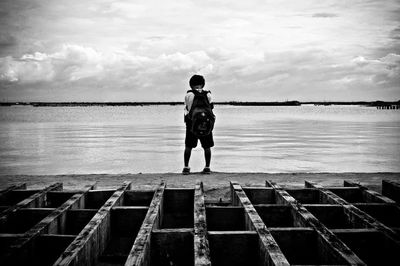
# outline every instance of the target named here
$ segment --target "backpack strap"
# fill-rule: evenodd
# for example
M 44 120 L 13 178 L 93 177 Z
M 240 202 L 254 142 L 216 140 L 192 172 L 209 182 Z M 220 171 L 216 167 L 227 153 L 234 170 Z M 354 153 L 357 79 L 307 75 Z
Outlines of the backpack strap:
M 196 96 L 200 96 L 204 97 L 204 98 L 208 105 L 210 105 L 212 111 L 213 107 L 213 104 L 209 102 L 209 100 L 207 96 L 208 93 L 212 93 L 210 91 L 204 90 L 201 92 L 196 91 L 198 90 L 188 90 L 187 93 L 191 92 L 192 93 L 194 94 L 193 102 L 188 114 L 190 117 L 193 109 L 195 105 L 194 105 L 196 97 Z
M 198 92 L 197 90 L 194 90 L 190 89 L 192 90 L 187 90 L 187 93 L 191 92 L 195 94 L 195 93 L 199 93 Z M 207 93 L 206 94 L 210 93 L 212 92 L 208 90 L 204 90 L 202 91 Z

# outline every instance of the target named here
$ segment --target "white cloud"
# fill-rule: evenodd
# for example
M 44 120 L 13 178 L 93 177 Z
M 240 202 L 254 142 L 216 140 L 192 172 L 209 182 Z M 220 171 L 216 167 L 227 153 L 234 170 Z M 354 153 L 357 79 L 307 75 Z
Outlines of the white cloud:
M 335 93 L 336 86 L 345 86 L 349 90 L 355 90 L 350 86 L 360 86 L 366 83 L 378 87 L 383 85 L 392 87 L 399 80 L 400 56 L 396 54 L 389 54 L 381 58 L 372 59 L 360 56 L 347 60 L 333 54 L 329 56 L 324 51 L 318 50 L 289 51 L 278 53 L 263 53 L 259 51 L 244 51 L 232 52 L 212 47 L 207 51 L 196 51 L 185 53 L 162 54 L 156 57 L 138 56 L 127 50 L 108 53 L 100 52 L 90 47 L 68 44 L 51 54 L 38 53 L 26 54 L 17 59 L 10 57 L 0 58 L 0 79 L 7 84 L 27 85 L 36 83 L 57 84 L 61 87 L 68 88 L 93 87 L 87 97 L 98 97 L 95 87 L 100 85 L 106 90 L 102 92 L 109 95 L 116 90 L 130 94 L 143 100 L 150 100 L 165 94 L 164 100 L 181 100 L 181 95 L 187 85 L 187 80 L 193 73 L 200 73 L 206 76 L 207 83 L 217 90 L 219 100 L 234 100 L 238 94 L 244 100 L 266 100 L 287 98 L 290 91 L 291 98 L 300 99 L 306 95 L 301 90 L 314 91 L 313 96 L 320 97 L 324 94 Z M 280 97 L 276 90 L 277 86 L 288 95 Z M 320 86 L 326 88 L 321 91 Z M 242 92 L 246 87 L 246 94 Z M 138 92 L 143 96 L 137 96 Z
M 181 92 L 187 85 L 187 79 L 194 73 L 206 74 L 207 84 L 217 89 L 215 97 L 225 100 L 263 100 L 307 97 L 317 99 L 348 97 L 352 92 L 354 99 L 366 96 L 373 99 L 379 92 L 392 90 L 384 97 L 400 97 L 400 91 L 393 86 L 399 78 L 398 48 L 400 40 L 393 38 L 394 30 L 399 28 L 400 18 L 393 15 L 400 7 L 399 1 L 355 1 L 351 3 L 335 0 L 326 1 L 310 0 L 303 1 L 269 0 L 229 1 L 225 0 L 200 2 L 185 0 L 168 3 L 152 0 L 141 3 L 112 0 L 69 1 L 68 5 L 58 1 L 43 2 L 36 0 L 30 1 L 29 7 L 21 0 L 4 0 L 0 5 L 6 15 L 0 17 L 0 31 L 13 38 L 5 38 L 0 60 L 0 86 L 23 96 L 25 91 L 36 89 L 38 96 L 57 98 L 62 90 L 83 91 L 78 96 L 90 101 L 100 97 L 124 100 L 127 95 L 134 95 L 133 99 L 152 100 L 156 99 L 181 100 Z M 366 82 L 373 93 L 368 95 L 364 90 Z M 51 95 L 45 90 L 45 86 L 54 88 Z M 0 94 L 7 94 L 7 90 L 0 90 Z
M 192 73 L 202 73 L 206 75 L 213 71 L 213 61 L 205 51 L 196 51 L 185 54 L 181 53 L 167 54 L 163 54 L 155 58 L 141 56 L 137 56 L 129 52 L 120 51 L 117 53 L 102 53 L 92 48 L 76 45 L 67 44 L 69 45 L 63 45 L 61 49 L 51 54 L 47 54 L 36 52 L 32 54 L 24 54 L 18 59 L 10 57 L 0 58 L 0 78 L 3 82 L 28 85 L 40 82 L 46 82 L 50 84 L 54 82 L 62 83 L 66 86 L 75 86 L 79 82 L 102 82 L 105 86 L 112 87 L 122 87 L 129 84 L 134 85 L 137 89 L 149 87 L 153 87 L 168 86 L 168 82 L 175 84 L 177 82 L 168 78 L 181 75 L 180 79 L 185 78 Z

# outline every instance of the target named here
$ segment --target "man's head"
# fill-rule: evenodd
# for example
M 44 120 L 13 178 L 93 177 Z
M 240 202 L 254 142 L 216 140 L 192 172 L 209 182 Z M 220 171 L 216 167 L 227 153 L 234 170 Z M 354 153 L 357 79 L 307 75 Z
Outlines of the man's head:
M 201 89 L 203 88 L 205 84 L 205 80 L 203 76 L 199 75 L 193 75 L 190 79 L 189 84 L 192 89 Z

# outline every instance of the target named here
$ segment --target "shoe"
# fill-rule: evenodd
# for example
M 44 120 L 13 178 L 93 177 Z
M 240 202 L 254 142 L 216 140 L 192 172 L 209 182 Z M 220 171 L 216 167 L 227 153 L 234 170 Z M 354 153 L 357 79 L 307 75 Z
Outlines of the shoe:
M 186 175 L 190 174 L 190 167 L 184 167 L 182 171 L 183 176 L 184 175 Z
M 202 170 L 202 174 L 210 174 L 211 172 L 210 167 L 204 167 L 203 172 Z

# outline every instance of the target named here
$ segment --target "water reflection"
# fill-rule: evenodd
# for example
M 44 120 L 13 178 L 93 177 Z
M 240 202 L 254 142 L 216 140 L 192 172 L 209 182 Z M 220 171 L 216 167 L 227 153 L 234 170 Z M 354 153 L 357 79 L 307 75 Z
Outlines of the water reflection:
M 182 165 L 184 134 L 181 106 L 147 106 L 143 107 L 58 107 L 44 108 L 22 107 L 1 107 L 0 118 L 0 174 L 71 174 L 108 173 L 165 172 L 179 172 Z M 216 106 L 217 121 L 214 134 L 216 146 L 213 150 L 212 168 L 218 171 L 279 172 L 375 172 L 400 171 L 400 119 L 398 110 L 378 110 L 370 108 L 341 106 L 319 107 L 311 106 L 289 107 L 246 107 Z M 204 162 L 202 151 L 198 148 L 193 153 L 191 166 L 195 170 L 201 170 Z

